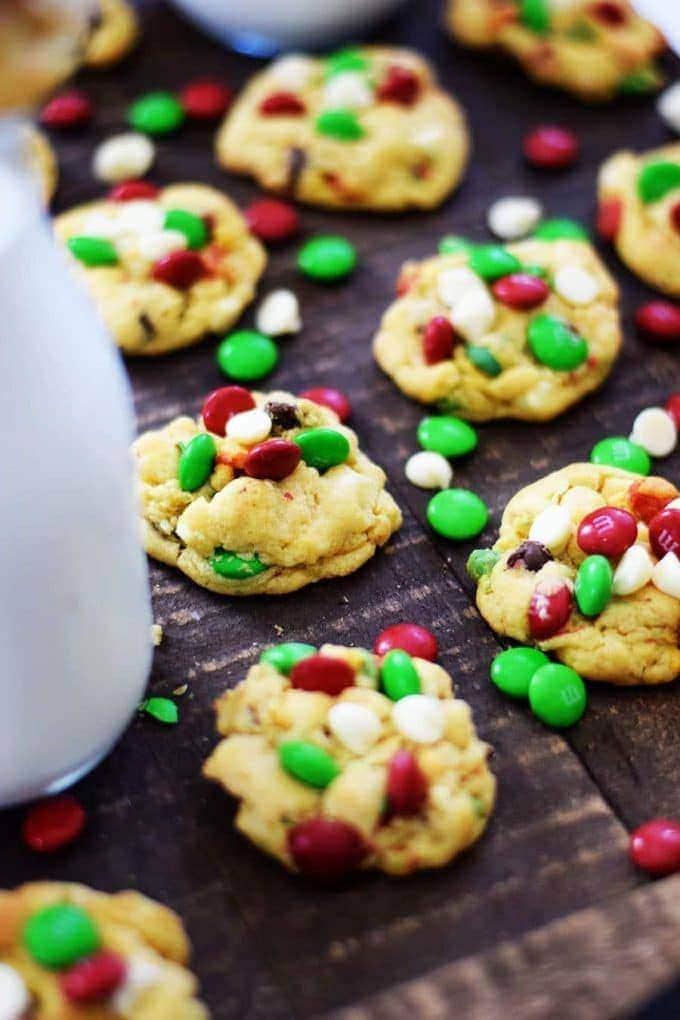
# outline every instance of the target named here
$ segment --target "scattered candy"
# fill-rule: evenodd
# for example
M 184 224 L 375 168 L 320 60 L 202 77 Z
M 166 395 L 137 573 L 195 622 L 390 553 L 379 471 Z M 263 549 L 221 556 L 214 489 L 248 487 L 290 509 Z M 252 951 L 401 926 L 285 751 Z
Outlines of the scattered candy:
M 64 795 L 40 802 L 32 807 L 26 815 L 22 827 L 22 837 L 25 844 L 32 850 L 43 853 L 52 853 L 72 843 L 81 833 L 85 825 L 86 815 L 81 805 L 73 796 Z
M 441 239 L 438 248 L 439 253 L 443 255 L 450 254 L 464 254 L 469 255 L 473 249 L 474 245 L 465 238 L 459 236 L 449 235 Z
M 267 412 L 257 407 L 232 415 L 227 423 L 225 432 L 226 436 L 243 445 L 250 446 L 259 443 L 270 435 L 272 424 L 271 418 Z
M 301 398 L 307 399 L 333 410 L 339 418 L 341 422 L 345 422 L 351 415 L 351 405 L 349 400 L 343 392 L 334 388 L 328 387 L 315 387 L 306 390 L 300 394 Z
M 649 475 L 651 468 L 651 464 L 648 453 L 638 445 L 623 437 L 608 437 L 598 442 L 591 451 L 590 458 L 591 463 L 620 468 L 640 475 Z
M 680 824 L 670 819 L 658 818 L 643 824 L 631 834 L 629 851 L 631 859 L 635 866 L 653 876 L 665 876 L 680 870 Z
M 88 123 L 91 119 L 93 111 L 90 99 L 82 92 L 76 89 L 69 89 L 53 97 L 43 108 L 40 114 L 40 123 L 46 127 L 56 129 L 70 129 L 79 128 Z
M 428 744 L 435 743 L 443 737 L 445 726 L 445 718 L 441 703 L 437 698 L 420 694 L 410 694 L 398 700 L 393 707 L 392 714 L 394 723 L 400 734 L 408 739 L 420 744 Z
M 335 466 L 343 464 L 350 455 L 350 444 L 345 435 L 333 429 L 327 428 L 316 428 L 302 432 L 293 440 L 300 446 L 302 453 L 302 458 L 309 467 L 314 468 L 322 473 Z
M 125 979 L 126 965 L 122 957 L 112 952 L 101 951 L 77 963 L 60 977 L 60 984 L 66 998 L 73 1003 L 96 1003 L 108 998 L 119 988 Z
M 245 388 L 238 386 L 226 386 L 218 389 L 210 393 L 205 399 L 201 413 L 204 425 L 207 430 L 220 436 L 224 436 L 227 423 L 235 415 L 254 408 L 256 403 L 250 392 Z
M 496 564 L 500 558 L 500 554 L 491 549 L 475 549 L 470 555 L 466 564 L 466 570 L 471 579 L 476 583 L 484 576 L 490 574 Z
M 466 354 L 471 363 L 480 371 L 491 377 L 496 377 L 501 373 L 502 369 L 501 365 L 491 352 L 486 348 L 482 346 L 468 345 L 466 349 Z
M 101 143 L 95 150 L 92 163 L 94 176 L 99 180 L 113 184 L 144 176 L 152 166 L 155 156 L 155 147 L 146 135 L 134 132 L 127 132 L 112 137 Z
M 421 690 L 421 684 L 419 675 L 410 655 L 406 651 L 396 648 L 386 652 L 380 667 L 380 678 L 383 691 L 391 700 L 396 702 L 409 696 L 419 694 Z
M 260 114 L 267 116 L 299 116 L 306 113 L 306 107 L 304 103 L 295 93 L 283 90 L 271 94 L 260 103 L 259 110 Z
M 581 678 L 573 669 L 561 664 L 550 663 L 539 668 L 534 674 L 530 682 L 528 695 L 531 709 L 536 716 L 549 726 L 564 728 L 574 725 L 582 716 L 586 708 L 587 698 L 585 686 Z
M 510 569 L 517 567 L 522 567 L 532 572 L 538 572 L 545 564 L 553 559 L 552 553 L 544 545 L 537 541 L 525 541 L 508 557 L 506 565 Z
M 393 65 L 388 68 L 386 76 L 378 87 L 377 96 L 381 102 L 392 102 L 409 107 L 415 103 L 420 93 L 421 87 L 419 78 L 412 69 L 397 65 Z
M 256 313 L 256 328 L 263 334 L 273 337 L 297 333 L 302 327 L 298 298 L 290 289 L 281 288 L 270 292 L 261 302 Z
M 294 472 L 301 458 L 301 451 L 299 445 L 280 438 L 275 438 L 255 445 L 249 451 L 243 466 L 246 475 L 257 479 L 277 481 L 283 480 Z
M 567 544 L 571 536 L 572 528 L 571 516 L 565 507 L 558 505 L 551 505 L 542 511 L 534 520 L 529 531 L 529 540 L 538 543 L 554 554 L 561 552 Z
M 497 280 L 492 286 L 492 291 L 496 299 L 503 304 L 514 309 L 527 311 L 537 307 L 546 301 L 550 293 L 548 285 L 539 277 L 523 272 L 508 275 Z
M 216 355 L 218 364 L 222 372 L 226 375 L 243 382 L 261 379 L 275 368 L 279 359 L 278 349 L 272 340 L 260 333 L 248 329 L 229 334 L 219 345 Z
M 665 409 L 671 416 L 675 422 L 677 428 L 680 430 L 680 393 L 675 393 L 670 395 L 665 404 Z
M 411 656 L 435 662 L 438 652 L 438 643 L 436 637 L 424 627 L 413 623 L 405 622 L 388 627 L 379 634 L 374 643 L 374 650 L 375 654 L 382 657 L 394 649 L 400 649 L 406 652 Z
M 85 910 L 73 904 L 64 902 L 43 908 L 31 916 L 24 927 L 23 936 L 24 945 L 32 958 L 40 965 L 51 970 L 62 970 L 70 967 L 79 960 L 92 954 L 98 950 L 100 945 L 99 933 L 93 921 Z
M 128 121 L 135 130 L 149 135 L 163 135 L 173 132 L 181 126 L 185 118 L 185 111 L 175 97 L 170 92 L 159 91 L 149 93 L 140 97 L 130 106 L 127 116 Z
M 346 688 L 355 686 L 355 671 L 345 660 L 322 654 L 315 654 L 309 657 L 305 657 L 294 666 L 290 674 L 291 683 L 293 687 L 307 691 L 318 691 L 333 697 L 339 696 Z
M 331 77 L 325 84 L 323 98 L 324 107 L 328 110 L 346 110 L 350 111 L 367 107 L 373 104 L 374 98 L 372 89 L 364 74 L 356 71 L 346 71 Z
M 440 453 L 425 450 L 413 454 L 405 464 L 405 476 L 412 484 L 424 489 L 447 489 L 451 483 L 453 476 L 453 470 L 447 459 Z
M 380 720 L 371 710 L 362 705 L 347 701 L 334 704 L 329 711 L 327 719 L 330 730 L 339 741 L 352 752 L 358 755 L 363 755 L 368 752 L 380 735 L 382 727 Z
M 417 432 L 418 441 L 425 450 L 436 452 L 447 458 L 460 457 L 470 452 L 476 448 L 478 441 L 478 436 L 476 430 L 466 422 L 453 416 L 442 415 L 426 417 L 420 422 Z
M 169 209 L 165 213 L 163 226 L 165 230 L 171 230 L 179 232 L 184 235 L 188 247 L 193 250 L 203 248 L 209 240 L 208 229 L 205 222 L 201 217 L 182 209 Z
M 572 131 L 556 125 L 541 125 L 525 135 L 523 142 L 523 151 L 526 158 L 533 166 L 548 169 L 561 169 L 571 166 L 578 158 L 580 151 L 580 143 L 578 137 Z
M 542 314 L 535 317 L 528 325 L 527 336 L 530 348 L 538 361 L 557 371 L 571 371 L 583 364 L 588 356 L 588 343 L 574 331 L 564 319 L 550 314 Z
M 680 305 L 666 300 L 654 300 L 639 307 L 635 314 L 635 324 L 637 329 L 645 338 L 659 342 L 672 342 L 680 340 Z
M 473 272 L 484 280 L 493 281 L 521 270 L 521 264 L 519 260 L 502 246 L 491 244 L 475 245 L 469 257 L 469 265 Z
M 327 282 L 345 279 L 354 269 L 357 262 L 357 253 L 353 245 L 343 237 L 333 235 L 317 236 L 305 244 L 298 254 L 297 266 L 303 274 L 317 281 Z
M 158 195 L 158 190 L 156 186 L 147 181 L 135 180 L 127 180 L 113 187 L 107 196 L 110 201 L 121 202 L 144 200 L 155 200 Z
M 487 223 L 491 231 L 503 240 L 516 240 L 527 236 L 538 224 L 541 218 L 543 210 L 539 201 L 530 197 L 514 196 L 507 196 L 494 202 L 489 209 L 487 215 Z
M 610 241 L 615 238 L 619 230 L 623 211 L 623 205 L 620 199 L 616 198 L 610 198 L 601 200 L 598 208 L 597 225 L 597 229 L 599 236 L 606 240 Z
M 578 608 L 584 616 L 591 617 L 599 615 L 605 608 L 611 599 L 613 590 L 613 571 L 608 559 L 601 555 L 590 555 L 585 558 L 579 566 L 576 579 L 574 592 Z
M 659 201 L 665 197 L 670 191 L 680 187 L 680 164 L 668 161 L 656 161 L 643 167 L 638 177 L 637 186 L 638 194 L 642 202 L 648 204 Z
M 271 198 L 262 198 L 254 202 L 244 210 L 244 216 L 251 232 L 263 241 L 269 243 L 280 243 L 294 236 L 299 230 L 300 226 L 298 213 L 292 205 L 279 199 Z
M 554 289 L 564 300 L 573 305 L 587 305 L 594 301 L 600 292 L 600 283 L 594 275 L 579 265 L 566 265 L 559 268 L 554 274 Z
M 188 289 L 200 280 L 206 276 L 206 268 L 200 255 L 194 251 L 181 249 L 170 252 L 156 261 L 152 268 L 152 275 L 155 280 L 177 289 Z
M 183 448 L 179 458 L 178 467 L 178 481 L 182 491 L 194 492 L 208 481 L 213 471 L 217 448 L 213 436 L 207 433 L 202 433 L 193 437 Z
M 170 699 L 162 697 L 153 697 L 144 701 L 140 706 L 140 711 L 149 716 L 166 725 L 174 725 L 178 723 L 179 719 L 179 712 L 175 703 Z
M 582 518 L 577 531 L 577 542 L 582 551 L 589 555 L 599 554 L 611 558 L 620 558 L 637 541 L 637 524 L 632 514 L 621 508 L 611 506 L 597 507 Z
M 657 110 L 660 116 L 670 130 L 680 134 L 680 81 L 677 81 L 663 92 L 659 97 L 657 101 Z
M 646 547 L 640 544 L 634 544 L 627 549 L 620 560 L 614 573 L 612 585 L 613 594 L 620 596 L 630 595 L 642 588 L 651 580 L 654 564 Z
M 664 457 L 672 453 L 677 444 L 678 432 L 674 419 L 665 409 L 658 407 L 651 407 L 640 412 L 635 419 L 630 437 L 631 441 L 642 447 L 650 455 L 656 457 Z
M 25 982 L 18 971 L 8 964 L 0 962 L 0 1005 L 4 1011 L 2 1015 L 11 1020 L 19 1020 L 26 1016 L 31 1002 L 31 995 Z
M 546 220 L 538 226 L 531 236 L 535 239 L 552 241 L 564 239 L 571 240 L 589 240 L 588 232 L 582 224 L 575 220 L 563 217 L 559 217 Z
M 186 116 L 192 119 L 203 121 L 210 121 L 219 119 L 225 112 L 231 104 L 233 94 L 231 89 L 219 81 L 205 78 L 193 81 L 184 86 L 179 95 L 179 100 Z
M 444 316 L 435 316 L 427 323 L 423 336 L 423 354 L 426 364 L 432 365 L 448 359 L 451 357 L 456 341 L 455 331 L 449 319 Z
M 649 523 L 649 539 L 654 554 L 660 559 L 669 552 L 680 553 L 680 510 L 669 505 L 655 515 Z
M 551 637 L 563 628 L 569 619 L 573 606 L 573 599 L 571 591 L 567 583 L 559 578 L 552 578 L 539 581 L 532 594 L 529 606 L 528 614 L 529 632 L 534 640 L 545 640 Z
M 289 850 L 296 866 L 302 874 L 320 881 L 336 881 L 358 868 L 368 852 L 368 848 L 357 829 L 345 822 L 338 819 L 313 818 L 299 823 L 289 830 L 287 837 Z
M 427 508 L 427 521 L 438 534 L 450 539 L 461 541 L 474 537 L 484 529 L 488 521 L 488 507 L 474 492 L 460 488 L 448 489 L 436 494 L 430 501 Z
M 271 647 L 262 652 L 259 662 L 270 665 L 284 675 L 288 676 L 296 664 L 306 658 L 316 654 L 316 648 L 308 644 L 297 642 L 286 642 Z
M 67 245 L 72 255 L 86 266 L 91 267 L 114 265 L 118 263 L 118 255 L 114 246 L 108 239 L 98 237 L 77 236 L 69 239 Z
M 340 141 L 353 141 L 361 139 L 366 132 L 354 112 L 348 109 L 337 108 L 325 110 L 316 118 L 315 127 L 317 133 L 328 136 Z
M 492 682 L 504 693 L 514 698 L 522 699 L 527 698 L 531 679 L 537 670 L 550 662 L 548 656 L 536 648 L 521 646 L 508 649 L 498 654 L 492 661 L 490 675 Z
M 427 780 L 414 755 L 409 750 L 400 750 L 395 753 L 390 761 L 388 768 L 387 789 L 387 796 L 390 814 L 402 816 L 409 816 L 417 814 L 421 809 L 427 799 L 428 789 Z
M 231 551 L 216 550 L 216 554 L 210 561 L 211 568 L 220 576 L 230 580 L 247 580 L 269 570 L 268 565 L 260 561 L 258 556 L 243 557 Z
M 278 749 L 279 759 L 282 768 L 295 778 L 315 788 L 324 789 L 341 773 L 340 765 L 323 749 L 305 740 L 288 740 L 280 744 Z

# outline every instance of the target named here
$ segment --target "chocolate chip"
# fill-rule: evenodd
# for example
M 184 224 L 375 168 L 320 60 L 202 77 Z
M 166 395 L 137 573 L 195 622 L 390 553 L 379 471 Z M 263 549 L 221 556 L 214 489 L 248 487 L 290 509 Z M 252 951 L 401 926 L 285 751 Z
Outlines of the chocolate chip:
M 509 556 L 506 565 L 509 569 L 518 566 L 522 566 L 526 569 L 532 572 L 537 572 L 548 562 L 552 560 L 553 556 L 547 548 L 539 542 L 533 541 L 525 541 Z
M 299 178 L 307 163 L 307 156 L 305 150 L 299 147 L 294 147 L 289 150 L 288 159 L 288 169 L 286 186 L 286 190 L 293 195 L 296 191 Z
M 154 325 L 148 314 L 144 312 L 139 314 L 138 321 L 145 333 L 148 340 L 150 340 L 154 338 L 156 334 L 156 330 Z
M 276 431 L 280 432 L 299 427 L 300 422 L 294 405 L 284 403 L 268 402 L 265 407 L 265 411 L 270 417 L 272 421 L 272 432 Z

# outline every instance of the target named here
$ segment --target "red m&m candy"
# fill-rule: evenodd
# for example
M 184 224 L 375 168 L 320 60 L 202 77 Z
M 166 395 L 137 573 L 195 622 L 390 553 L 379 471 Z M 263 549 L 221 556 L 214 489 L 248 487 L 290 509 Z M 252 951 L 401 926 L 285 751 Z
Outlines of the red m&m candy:
M 428 788 L 427 779 L 414 756 L 410 751 L 403 750 L 395 753 L 390 761 L 388 769 L 387 794 L 389 805 L 389 813 L 397 815 L 413 815 L 419 812 L 427 798 Z
M 403 622 L 387 628 L 380 633 L 374 643 L 374 653 L 379 656 L 384 656 L 393 649 L 400 649 L 407 652 L 411 656 L 432 661 L 436 659 L 438 652 L 438 643 L 436 637 L 425 628 L 415 623 Z
M 670 395 L 665 404 L 665 408 L 674 420 L 678 428 L 680 429 L 680 393 L 675 393 Z
M 302 451 L 298 444 L 282 439 L 271 439 L 253 446 L 249 451 L 244 463 L 244 470 L 248 476 L 259 479 L 278 481 L 284 479 L 294 471 L 300 461 Z
M 635 323 L 639 332 L 647 338 L 661 342 L 675 341 L 680 340 L 680 305 L 664 300 L 655 300 L 640 306 L 635 313 Z
M 124 959 L 113 952 L 102 951 L 78 962 L 60 977 L 60 984 L 66 998 L 75 1003 L 91 1003 L 101 1001 L 109 997 L 118 989 L 125 979 L 126 967 Z
M 451 357 L 456 341 L 456 333 L 449 319 L 444 316 L 435 316 L 428 322 L 423 335 L 423 356 L 428 365 L 436 364 Z
M 680 201 L 678 201 L 671 208 L 669 216 L 671 224 L 676 231 L 680 234 Z
M 158 194 L 158 188 L 149 182 L 141 180 L 129 180 L 121 183 L 115 186 L 109 191 L 108 197 L 109 201 L 123 202 L 144 199 L 152 200 L 156 198 Z
M 552 636 L 562 629 L 569 619 L 573 606 L 573 598 L 571 590 L 563 580 L 542 580 L 537 584 L 531 597 L 528 614 L 529 630 L 532 637 L 537 640 L 544 640 Z
M 618 558 L 637 541 L 637 524 L 632 514 L 621 508 L 606 506 L 592 511 L 582 519 L 577 532 L 577 541 L 580 548 L 589 555 L 600 554 L 607 557 Z
M 680 509 L 674 509 L 666 507 L 654 516 L 649 523 L 649 538 L 652 549 L 657 558 L 662 559 L 667 553 L 672 552 L 678 555 L 680 551 Z
M 305 104 L 293 93 L 285 91 L 282 91 L 271 94 L 262 101 L 259 108 L 260 113 L 266 116 L 300 115 L 306 112 Z
M 368 852 L 368 847 L 359 831 L 344 821 L 319 817 L 299 823 L 288 832 L 288 847 L 296 867 L 304 874 L 318 880 L 336 880 L 357 869 Z
M 195 250 L 181 249 L 172 252 L 159 259 L 152 267 L 152 276 L 156 281 L 164 283 L 177 289 L 188 289 L 206 275 L 206 268 L 199 254 Z
M 76 89 L 70 89 L 54 96 L 43 108 L 40 114 L 40 122 L 46 127 L 58 129 L 66 129 L 82 127 L 89 122 L 92 116 L 92 105 L 90 99 L 82 92 Z
M 355 680 L 355 673 L 349 663 L 344 660 L 321 654 L 317 654 L 306 658 L 296 664 L 290 674 L 291 683 L 294 688 L 325 693 L 331 696 L 338 696 L 346 687 L 354 686 Z
M 382 83 L 378 86 L 377 93 L 378 99 L 385 102 L 393 102 L 407 106 L 413 105 L 417 99 L 420 92 L 420 81 L 417 75 L 409 68 L 398 65 L 393 65 L 388 68 L 386 76 Z
M 601 200 L 598 208 L 597 223 L 596 225 L 599 236 L 606 240 L 612 241 L 617 235 L 620 225 L 623 206 L 621 200 L 617 198 L 610 198 Z
M 558 125 L 541 125 L 528 133 L 525 137 L 523 143 L 523 151 L 526 159 L 536 167 L 551 169 L 561 169 L 569 166 L 575 162 L 579 155 L 580 149 L 580 143 L 578 137 L 571 131 Z
M 37 804 L 29 810 L 23 822 L 22 835 L 25 844 L 34 851 L 48 853 L 54 852 L 72 843 L 81 833 L 85 825 L 86 815 L 81 805 L 73 796 L 63 795 Z
M 327 407 L 335 412 L 339 416 L 340 421 L 344 422 L 351 416 L 351 405 L 349 400 L 343 392 L 337 389 L 329 387 L 316 387 L 305 390 L 299 397 L 307 399 L 322 406 Z
M 541 278 L 525 273 L 516 273 L 501 278 L 492 285 L 492 291 L 497 300 L 503 304 L 514 309 L 523 310 L 529 310 L 539 306 L 548 298 L 550 292 L 547 284 Z
M 667 875 L 680 870 L 680 824 L 670 819 L 658 818 L 645 823 L 633 832 L 630 839 L 630 857 L 637 867 L 654 876 Z
M 279 243 L 293 237 L 299 230 L 299 218 L 296 209 L 290 204 L 275 198 L 264 198 L 255 201 L 243 212 L 251 233 L 267 243 Z
M 628 19 L 627 11 L 618 3 L 608 0 L 598 0 L 598 2 L 592 3 L 588 9 L 588 13 L 593 17 L 609 27 L 619 27 L 625 24 Z
M 201 412 L 204 424 L 207 430 L 217 435 L 224 436 L 227 422 L 233 415 L 255 408 L 255 402 L 250 391 L 240 386 L 234 385 L 220 388 L 212 392 L 206 397 Z
M 211 79 L 200 79 L 187 84 L 181 91 L 179 97 L 180 102 L 187 116 L 199 120 L 214 120 L 220 117 L 230 105 L 232 98 L 232 90 L 221 82 Z

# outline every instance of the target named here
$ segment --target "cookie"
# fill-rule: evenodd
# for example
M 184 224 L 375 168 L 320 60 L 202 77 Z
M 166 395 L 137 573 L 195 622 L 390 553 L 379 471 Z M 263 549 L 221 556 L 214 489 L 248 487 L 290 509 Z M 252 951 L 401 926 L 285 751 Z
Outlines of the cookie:
M 84 280 L 110 332 L 125 353 L 133 355 L 157 355 L 195 343 L 209 333 L 226 332 L 254 297 L 256 284 L 267 260 L 260 242 L 251 235 L 240 212 L 227 197 L 215 189 L 199 184 L 175 184 L 157 191 L 145 184 L 149 197 L 130 201 L 101 200 L 74 208 L 55 219 L 56 236 L 71 250 L 75 270 Z M 125 195 L 126 185 L 122 185 L 112 193 Z
M 343 50 L 324 59 L 295 55 L 280 58 L 254 77 L 228 114 L 217 136 L 217 159 L 228 170 L 251 175 L 265 188 L 294 196 L 302 201 L 326 207 L 389 210 L 437 207 L 453 189 L 462 175 L 468 158 L 469 138 L 465 118 L 458 104 L 439 88 L 430 65 L 413 51 L 382 47 Z
M 318 878 L 337 878 L 356 868 L 376 868 L 398 876 L 447 864 L 482 835 L 494 805 L 495 780 L 486 763 L 490 748 L 476 735 L 469 706 L 453 694 L 451 677 L 440 666 L 396 650 L 382 659 L 362 649 L 325 644 L 317 655 L 311 646 L 285 645 L 268 650 L 235 689 L 227 691 L 216 703 L 218 729 L 223 738 L 206 763 L 203 772 L 240 801 L 235 824 L 252 842 L 290 868 Z
M 196 997 L 197 982 L 186 966 L 190 948 L 181 922 L 171 910 L 134 891 L 111 894 L 96 892 L 82 885 L 42 881 L 24 885 L 0 894 L 0 997 L 7 1017 L 70 1020 L 89 1015 L 102 1020 L 124 1017 L 130 1020 L 207 1020 L 209 1013 Z
M 141 490 L 141 510 L 145 548 L 152 557 L 176 567 L 204 588 L 225 595 L 284 594 L 325 578 L 348 575 L 367 562 L 401 525 L 401 512 L 385 488 L 385 473 L 360 451 L 356 435 L 330 409 L 283 392 L 251 394 L 240 387 L 226 387 L 207 398 L 200 420 L 180 416 L 161 430 L 144 433 L 134 444 Z M 225 423 L 225 413 L 213 413 L 223 397 L 229 403 L 235 391 L 237 412 Z M 207 432 L 206 418 L 214 432 Z
M 602 384 L 617 357 L 621 341 L 617 286 L 588 242 L 569 240 L 530 240 L 508 245 L 475 245 L 457 238 L 457 252 L 403 265 L 397 288 L 398 298 L 386 311 L 374 341 L 374 354 L 379 365 L 406 395 L 477 422 L 506 417 L 534 421 L 550 420 Z
M 632 5 L 624 0 L 597 2 L 590 0 L 561 0 L 556 4 L 548 0 L 520 3 L 515 0 L 449 0 L 445 22 L 452 35 L 465 45 L 483 49 L 497 47 L 517 60 L 527 74 L 541 84 L 554 86 L 572 93 L 586 101 L 608 101 L 622 93 L 643 93 L 657 90 L 664 80 L 653 59 L 667 48 L 664 38 L 656 27 L 636 13 Z
M 599 213 L 598 222 L 600 233 L 614 244 L 620 257 L 632 272 L 654 287 L 676 297 L 680 296 L 680 141 L 640 154 L 628 151 L 615 152 L 601 167 L 598 182 Z
M 91 24 L 91 29 L 85 54 L 85 65 L 93 68 L 106 67 L 119 61 L 131 50 L 137 40 L 139 32 L 139 24 L 135 9 L 125 0 L 97 0 Z
M 29 168 L 35 179 L 44 204 L 49 205 L 55 193 L 58 182 L 58 164 L 56 154 L 45 134 L 33 125 L 25 130 L 25 151 Z
M 676 487 L 662 478 L 638 476 L 616 468 L 592 464 L 573 464 L 549 475 L 521 490 L 511 500 L 504 511 L 494 555 L 487 555 L 477 589 L 477 606 L 495 632 L 525 644 L 534 644 L 588 678 L 620 685 L 655 684 L 672 681 L 680 672 L 679 628 L 680 586 L 680 510 L 673 505 L 680 495 Z

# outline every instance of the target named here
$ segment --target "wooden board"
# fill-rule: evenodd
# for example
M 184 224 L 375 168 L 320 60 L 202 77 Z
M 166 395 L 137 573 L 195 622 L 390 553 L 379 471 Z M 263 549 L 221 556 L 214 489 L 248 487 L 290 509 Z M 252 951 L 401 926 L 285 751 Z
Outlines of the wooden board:
M 482 1020 L 507 1012 L 524 1017 L 604 1017 L 620 1015 L 673 977 L 679 961 L 668 945 L 680 932 L 677 881 L 650 885 L 627 864 L 627 829 L 655 814 L 679 814 L 678 686 L 655 691 L 623 691 L 591 685 L 588 715 L 567 737 L 546 731 L 523 707 L 504 700 L 488 683 L 488 665 L 500 646 L 475 610 L 464 564 L 471 545 L 454 546 L 433 536 L 423 521 L 427 497 L 406 483 L 402 472 L 423 410 L 399 394 L 371 361 L 370 341 L 403 259 L 429 254 L 446 231 L 485 238 L 485 212 L 492 198 L 518 191 L 540 196 L 549 212 L 592 221 L 596 165 L 616 147 L 659 145 L 667 136 L 650 100 L 590 108 L 530 85 L 512 66 L 457 49 L 438 29 L 438 2 L 413 0 L 379 37 L 424 50 L 469 111 L 476 146 L 469 172 L 457 195 L 435 214 L 390 216 L 303 211 L 305 232 L 340 231 L 357 243 L 362 264 L 349 284 L 326 288 L 301 280 L 294 269 L 295 245 L 272 254 L 262 289 L 291 284 L 301 298 L 305 329 L 282 346 L 282 361 L 270 384 L 297 391 L 314 384 L 335 384 L 350 393 L 362 446 L 389 471 L 391 489 L 405 512 L 405 524 L 388 549 L 354 576 L 277 599 L 224 600 L 201 590 L 168 569 L 151 566 L 154 612 L 166 635 L 155 657 L 151 688 L 161 695 L 188 681 L 180 725 L 171 731 L 137 718 L 113 754 L 77 789 L 91 816 L 85 837 L 67 853 L 42 861 L 21 848 L 18 811 L 3 815 L 3 885 L 41 877 L 77 880 L 108 890 L 134 885 L 182 912 L 195 946 L 195 966 L 216 1020 L 283 1020 L 350 1008 L 343 1018 L 457 1015 Z M 441 660 L 473 707 L 480 732 L 494 745 L 500 800 L 494 820 L 482 842 L 454 867 L 399 882 L 370 874 L 339 890 L 317 890 L 288 875 L 233 833 L 231 803 L 199 778 L 201 765 L 215 741 L 211 703 L 223 689 L 241 679 L 263 645 L 285 638 L 370 645 L 379 629 L 402 618 L 430 625 L 441 640 Z M 515 490 L 538 475 L 586 456 L 604 434 L 628 434 L 635 413 L 678 387 L 677 354 L 641 344 L 631 331 L 631 311 L 649 293 L 605 250 L 604 255 L 624 287 L 625 351 L 607 386 L 556 423 L 542 427 L 503 423 L 483 427 L 477 453 L 456 465 L 456 479 L 478 491 L 493 508 L 484 542 L 492 540 L 501 510 Z M 120 129 L 129 100 L 148 88 L 175 88 L 194 75 L 217 74 L 238 87 L 258 63 L 219 49 L 159 1 L 144 3 L 145 40 L 121 68 L 80 78 L 97 103 L 95 125 L 83 135 L 58 139 L 62 178 L 56 209 L 99 195 L 89 164 L 96 141 Z M 164 359 L 128 362 L 140 429 L 160 425 L 179 412 L 197 413 L 204 394 L 221 383 L 211 341 Z M 211 129 L 188 125 L 178 136 L 159 142 L 155 180 L 203 180 L 223 187 L 243 205 L 257 192 L 249 182 L 228 177 L 213 164 Z M 578 168 L 556 175 L 539 174 L 522 163 L 519 140 L 526 127 L 545 120 L 568 123 L 583 137 L 583 156 Z M 586 966 L 581 982 L 570 981 L 570 970 Z M 677 456 L 663 468 L 677 480 Z M 597 921 L 590 943 L 585 936 L 591 916 Z M 540 996 L 532 964 L 540 964 Z

